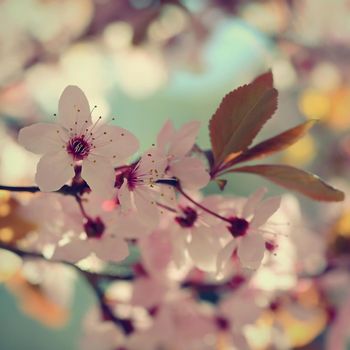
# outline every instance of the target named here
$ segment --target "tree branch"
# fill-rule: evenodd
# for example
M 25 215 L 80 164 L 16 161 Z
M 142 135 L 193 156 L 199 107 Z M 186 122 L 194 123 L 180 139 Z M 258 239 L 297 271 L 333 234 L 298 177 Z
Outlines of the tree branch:
M 59 193 L 65 195 L 70 195 L 75 196 L 79 193 L 80 193 L 87 188 L 87 185 L 85 183 L 81 184 L 72 186 L 66 185 L 62 186 L 59 190 L 53 192 L 55 193 Z M 2 190 L 12 192 L 19 192 L 34 193 L 41 192 L 40 188 L 36 186 L 12 186 L 0 185 L 0 190 Z
M 111 309 L 109 305 L 106 303 L 104 293 L 99 284 L 101 279 L 116 280 L 130 280 L 134 279 L 134 275 L 131 274 L 122 276 L 109 274 L 91 272 L 82 269 L 76 265 L 72 263 L 61 261 L 57 261 L 48 259 L 40 253 L 36 252 L 25 251 L 16 247 L 5 244 L 0 242 L 0 248 L 11 252 L 23 258 L 41 259 L 49 263 L 62 263 L 75 269 L 79 273 L 84 276 L 85 279 L 95 293 L 103 318 L 107 320 L 111 321 L 123 331 L 126 335 L 132 333 L 133 329 L 131 321 L 127 319 L 126 320 L 118 318 Z

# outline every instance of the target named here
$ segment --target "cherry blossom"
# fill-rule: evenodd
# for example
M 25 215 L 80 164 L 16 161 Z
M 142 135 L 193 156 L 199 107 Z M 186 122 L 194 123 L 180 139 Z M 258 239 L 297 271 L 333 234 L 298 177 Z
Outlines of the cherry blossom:
M 113 188 L 114 180 L 114 166 L 122 163 L 138 150 L 138 140 L 128 131 L 119 127 L 105 124 L 101 122 L 101 117 L 93 124 L 90 109 L 86 96 L 77 86 L 67 86 L 59 99 L 57 123 L 38 123 L 21 129 L 18 138 L 20 144 L 30 151 L 42 156 L 37 166 L 36 181 L 41 190 L 45 192 L 56 191 L 75 176 L 75 166 L 81 165 L 81 176 L 93 191 L 97 191 L 102 195 L 109 196 Z
M 87 314 L 84 320 L 83 329 L 84 334 L 80 341 L 80 348 L 83 350 L 114 350 L 124 343 L 124 336 L 120 330 L 110 321 L 103 321 L 100 316 L 98 310 L 94 308 Z
M 219 253 L 217 263 L 218 271 L 222 270 L 228 262 L 234 252 L 237 252 L 238 257 L 243 267 L 251 269 L 257 269 L 260 265 L 264 256 L 268 240 L 264 238 L 265 233 L 270 233 L 262 228 L 271 216 L 280 208 L 281 197 L 274 197 L 261 201 L 267 189 L 262 188 L 249 197 L 241 210 L 237 210 L 234 215 L 229 217 L 229 224 L 227 228 L 231 235 L 226 244 Z
M 179 201 L 177 209 L 177 214 L 172 215 L 175 224 L 170 223 L 170 230 L 173 243 L 174 254 L 174 260 L 179 268 L 183 266 L 188 259 L 198 268 L 204 271 L 210 272 L 214 272 L 216 268 L 216 263 L 217 255 L 222 247 L 220 240 L 226 229 L 223 222 L 219 219 L 214 217 L 203 209 L 197 207 L 182 197 Z M 211 196 L 199 202 L 200 205 L 213 211 L 218 210 L 221 198 L 217 196 Z
M 216 319 L 216 323 L 218 330 L 222 332 L 228 336 L 228 343 L 233 342 L 236 347 L 243 350 L 245 349 L 249 350 L 250 348 L 248 345 L 247 340 L 244 334 L 244 326 L 255 323 L 261 314 L 262 310 L 257 304 L 255 300 L 257 296 L 255 291 L 247 287 L 242 287 L 230 295 L 222 299 L 218 307 Z
M 202 188 L 208 184 L 210 177 L 202 160 L 198 158 L 188 155 L 191 151 L 194 145 L 200 126 L 200 122 L 194 121 L 184 124 L 179 130 L 175 130 L 172 122 L 168 120 L 159 133 L 157 139 L 157 151 L 167 160 L 166 173 L 168 176 L 178 178 L 182 187 L 187 189 L 194 190 Z
M 101 212 L 99 216 L 88 219 L 84 224 L 82 232 L 77 232 L 70 236 L 68 243 L 61 245 L 57 245 L 53 257 L 54 259 L 72 262 L 76 262 L 83 259 L 93 253 L 99 258 L 104 261 L 114 262 L 118 262 L 125 259 L 129 254 L 128 245 L 126 241 L 126 238 L 119 229 L 117 220 L 113 213 L 103 213 Z
M 128 167 L 117 172 L 115 183 L 117 190 L 117 197 L 123 211 L 126 212 L 135 211 L 138 220 L 146 224 L 154 226 L 159 222 L 159 210 L 157 206 L 157 198 L 160 197 L 161 191 L 161 187 L 157 185 L 156 180 L 162 178 L 164 174 L 166 164 L 164 159 L 158 157 L 154 151 L 149 150 L 142 156 L 140 160 Z

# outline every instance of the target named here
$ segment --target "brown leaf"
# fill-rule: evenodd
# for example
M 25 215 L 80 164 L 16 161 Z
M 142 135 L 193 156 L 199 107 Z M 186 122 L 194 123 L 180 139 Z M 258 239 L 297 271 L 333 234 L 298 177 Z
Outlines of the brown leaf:
M 248 147 L 262 127 L 273 114 L 277 107 L 277 90 L 273 88 L 273 79 L 271 70 L 255 79 L 252 83 L 240 87 L 226 95 L 223 99 L 219 107 L 211 119 L 209 125 L 211 142 L 216 166 L 222 164 L 227 158 L 231 158 L 248 148 Z
M 243 162 L 249 161 L 254 159 L 267 157 L 272 154 L 283 150 L 295 143 L 305 135 L 311 127 L 315 124 L 316 120 L 310 120 L 290 129 L 289 129 L 284 132 L 262 142 L 254 146 L 243 152 L 237 157 L 230 162 L 229 166 Z
M 319 178 L 318 176 L 293 167 L 286 165 L 275 165 L 265 164 L 263 165 L 245 166 L 228 170 L 227 172 L 241 172 L 250 173 L 262 176 L 271 181 L 285 188 L 297 191 L 313 199 L 321 201 L 344 201 L 344 193 L 332 187 Z

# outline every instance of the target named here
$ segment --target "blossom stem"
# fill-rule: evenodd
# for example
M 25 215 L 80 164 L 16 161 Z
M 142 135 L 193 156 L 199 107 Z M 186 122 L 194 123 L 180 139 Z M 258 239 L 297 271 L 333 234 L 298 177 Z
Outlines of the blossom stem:
M 91 219 L 89 215 L 87 214 L 83 205 L 81 197 L 77 194 L 74 196 L 77 202 L 80 209 L 81 213 L 85 219 L 89 220 Z
M 161 203 L 157 202 L 157 204 L 156 202 L 157 206 L 166 210 L 174 213 L 178 213 L 179 212 L 175 209 Z
M 205 207 L 193 199 L 186 193 L 184 192 L 182 188 L 179 185 L 174 188 L 179 192 L 179 193 L 199 208 L 208 213 L 226 222 L 227 222 L 231 223 L 229 219 Z

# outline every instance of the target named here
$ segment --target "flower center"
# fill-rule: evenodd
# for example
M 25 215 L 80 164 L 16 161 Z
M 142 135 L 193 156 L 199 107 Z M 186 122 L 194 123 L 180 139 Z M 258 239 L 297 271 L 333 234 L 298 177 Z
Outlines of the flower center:
M 230 226 L 228 226 L 228 229 L 235 238 L 243 236 L 247 234 L 249 226 L 249 222 L 246 220 L 242 218 L 235 217 L 231 217 L 230 219 L 229 217 L 230 222 Z
M 80 136 L 77 136 L 70 139 L 67 145 L 67 152 L 72 156 L 74 160 L 81 160 L 85 159 L 88 155 L 90 150 L 90 144 L 84 139 L 84 135 Z
M 218 329 L 222 331 L 226 331 L 229 330 L 230 326 L 230 323 L 226 318 L 219 316 L 217 318 L 216 316 L 215 322 Z
M 115 183 L 114 187 L 120 189 L 125 179 L 127 180 L 128 189 L 131 191 L 134 190 L 137 184 L 138 180 L 135 169 L 135 167 L 128 167 L 117 174 L 115 179 Z
M 101 238 L 105 230 L 105 226 L 101 219 L 98 216 L 95 220 L 91 219 L 90 219 L 84 224 L 84 228 L 86 233 L 89 238 L 93 238 L 97 239 Z
M 188 228 L 193 226 L 198 217 L 198 215 L 196 211 L 193 208 L 189 207 L 184 207 L 186 208 L 182 208 L 182 215 L 180 216 L 175 217 L 175 221 L 182 227 L 184 228 Z

